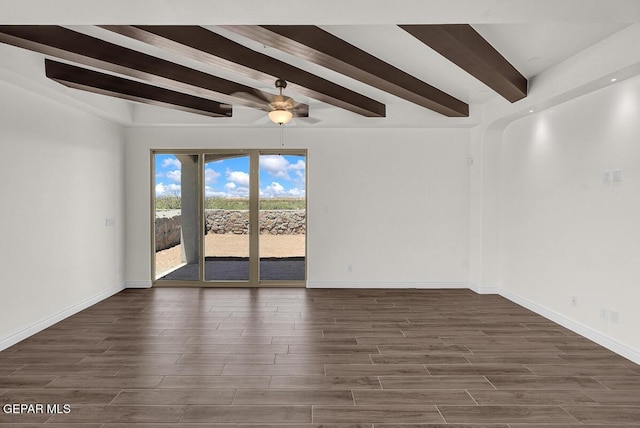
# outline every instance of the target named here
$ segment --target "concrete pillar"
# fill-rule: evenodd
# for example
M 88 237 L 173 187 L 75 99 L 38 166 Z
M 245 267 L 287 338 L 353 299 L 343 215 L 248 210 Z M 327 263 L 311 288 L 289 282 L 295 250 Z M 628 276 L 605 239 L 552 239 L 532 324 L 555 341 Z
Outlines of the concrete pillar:
M 191 264 L 199 263 L 200 257 L 200 240 L 199 217 L 198 194 L 198 167 L 197 156 L 191 155 L 175 155 L 181 163 L 181 227 L 182 261 Z

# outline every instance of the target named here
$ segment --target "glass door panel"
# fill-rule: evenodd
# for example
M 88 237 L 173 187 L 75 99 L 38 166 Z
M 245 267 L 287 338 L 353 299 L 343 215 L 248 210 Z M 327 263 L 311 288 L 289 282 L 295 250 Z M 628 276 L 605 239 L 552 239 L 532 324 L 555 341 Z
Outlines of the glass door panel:
M 301 154 L 261 154 L 259 161 L 259 213 L 258 217 L 259 227 L 259 281 L 304 281 L 306 274 L 306 189 L 306 157 Z
M 250 281 L 250 218 L 249 214 L 250 184 L 250 156 L 239 154 L 220 154 L 206 153 L 204 167 L 204 255 L 204 281 Z
M 154 265 L 154 279 L 159 280 L 188 281 L 199 281 L 200 251 L 199 210 L 198 190 L 199 186 L 199 155 L 195 154 L 167 153 L 154 153 L 155 190 L 154 199 L 155 204 L 154 215 L 155 246 Z

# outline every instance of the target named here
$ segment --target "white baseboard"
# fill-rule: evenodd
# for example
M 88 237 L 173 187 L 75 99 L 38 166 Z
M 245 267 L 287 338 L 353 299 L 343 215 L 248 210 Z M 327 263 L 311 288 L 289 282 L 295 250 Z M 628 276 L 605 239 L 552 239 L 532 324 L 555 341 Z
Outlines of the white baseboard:
M 125 284 L 125 288 L 151 288 L 152 286 L 152 281 L 148 280 L 136 280 L 132 281 L 126 281 Z
M 570 330 L 575 332 L 628 359 L 640 365 L 640 351 L 629 347 L 606 336 L 590 327 L 578 322 L 559 313 L 520 296 L 508 290 L 503 289 L 499 289 L 499 294 L 507 299 L 512 301 Z
M 367 281 L 357 282 L 353 282 L 315 281 L 307 281 L 307 288 L 329 288 L 372 289 L 461 289 L 468 288 L 467 284 L 463 282 L 388 282 L 384 281 L 376 282 Z
M 488 287 L 484 286 L 484 287 L 474 283 L 469 283 L 468 288 L 477 293 L 478 294 L 500 294 L 500 288 L 498 287 Z
M 54 314 L 43 320 L 25 329 L 6 338 L 0 340 L 0 351 L 5 349 L 53 325 L 58 322 L 83 310 L 121 291 L 125 288 L 123 284 L 113 288 L 88 299 L 72 306 L 67 309 Z

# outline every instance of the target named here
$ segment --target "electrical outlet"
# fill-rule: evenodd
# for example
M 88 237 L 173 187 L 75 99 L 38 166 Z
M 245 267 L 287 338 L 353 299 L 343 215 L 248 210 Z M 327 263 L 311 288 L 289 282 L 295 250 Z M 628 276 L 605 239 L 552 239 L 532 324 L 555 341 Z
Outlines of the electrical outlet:
M 610 170 L 604 170 L 602 173 L 602 179 L 604 184 L 608 184 L 612 182 L 612 171 Z
M 605 321 L 609 319 L 609 312 L 607 309 L 601 308 L 600 313 L 600 318 Z
M 617 324 L 619 321 L 619 313 L 615 311 L 610 311 L 610 321 Z
M 350 263 L 347 268 L 348 273 L 349 272 L 352 272 L 353 271 L 353 267 Z
M 577 307 L 578 303 L 578 300 L 576 296 L 571 296 L 571 302 L 572 306 Z

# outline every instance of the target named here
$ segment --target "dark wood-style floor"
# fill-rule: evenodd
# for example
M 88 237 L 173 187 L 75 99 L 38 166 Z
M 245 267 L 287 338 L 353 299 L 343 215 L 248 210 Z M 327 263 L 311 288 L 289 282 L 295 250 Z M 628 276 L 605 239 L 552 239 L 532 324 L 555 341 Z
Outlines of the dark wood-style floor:
M 539 316 L 496 295 L 479 295 L 467 290 L 316 290 L 294 289 L 161 289 L 126 290 L 0 353 L 0 404 L 71 404 L 70 414 L 34 414 L 12 415 L 0 411 L 0 423 L 16 426 L 113 427 L 230 427 L 425 428 L 429 427 L 502 428 L 548 428 L 640 426 L 640 367 L 619 356 Z

